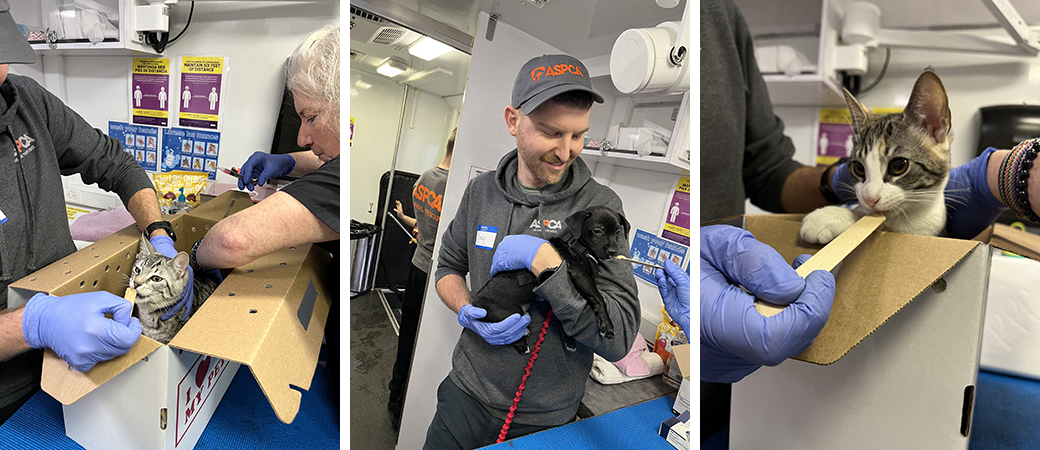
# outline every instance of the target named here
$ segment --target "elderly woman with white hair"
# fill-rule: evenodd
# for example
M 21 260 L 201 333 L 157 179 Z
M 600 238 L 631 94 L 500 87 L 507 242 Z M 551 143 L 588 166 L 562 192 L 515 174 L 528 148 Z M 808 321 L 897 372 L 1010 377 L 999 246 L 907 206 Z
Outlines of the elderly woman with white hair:
M 297 140 L 298 144 L 311 150 L 279 155 L 256 151 L 242 166 L 243 180 L 239 181 L 240 188 L 252 190 L 254 186 L 250 180 L 255 179 L 258 186 L 273 178 L 284 176 L 300 177 L 297 181 L 253 206 L 221 220 L 192 248 L 189 261 L 194 271 L 236 267 L 277 250 L 291 246 L 315 243 L 334 254 L 338 253 L 339 227 L 340 149 L 339 126 L 340 27 L 337 23 L 326 26 L 307 37 L 288 59 L 286 85 L 292 93 L 296 110 L 302 121 Z

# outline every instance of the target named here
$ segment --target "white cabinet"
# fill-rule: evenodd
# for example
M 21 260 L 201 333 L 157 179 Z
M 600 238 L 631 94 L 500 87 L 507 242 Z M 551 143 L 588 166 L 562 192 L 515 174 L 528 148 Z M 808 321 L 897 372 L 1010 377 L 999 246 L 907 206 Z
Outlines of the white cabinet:
M 136 31 L 135 22 L 145 22 L 168 21 L 168 16 L 162 13 L 162 2 L 141 0 L 10 0 L 11 12 L 16 22 L 28 32 L 32 47 L 46 56 L 63 55 L 128 55 L 136 53 L 156 55 L 156 51 L 144 42 L 144 36 Z

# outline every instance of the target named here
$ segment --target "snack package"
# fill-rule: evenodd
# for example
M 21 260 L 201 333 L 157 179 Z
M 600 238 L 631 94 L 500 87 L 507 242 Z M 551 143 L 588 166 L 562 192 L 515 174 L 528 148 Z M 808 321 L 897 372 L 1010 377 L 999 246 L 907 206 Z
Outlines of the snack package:
M 655 338 L 654 352 L 661 357 L 663 361 L 667 362 L 671 356 L 671 343 L 673 339 L 681 333 L 680 327 L 673 321 L 666 311 L 662 304 L 661 310 L 662 318 L 657 328 L 657 332 Z
M 174 171 L 170 172 L 153 174 L 153 182 L 162 214 L 175 214 L 181 211 L 189 211 L 200 204 L 199 194 L 206 189 L 208 178 L 208 174 L 204 172 Z

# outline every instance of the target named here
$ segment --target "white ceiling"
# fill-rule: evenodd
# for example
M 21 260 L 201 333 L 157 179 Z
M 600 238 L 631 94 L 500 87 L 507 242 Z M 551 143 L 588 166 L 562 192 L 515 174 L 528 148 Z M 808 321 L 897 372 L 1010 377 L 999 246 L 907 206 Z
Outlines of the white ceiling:
M 519 0 L 497 0 L 500 20 L 520 29 L 580 59 L 585 59 L 608 54 L 619 34 L 629 28 L 653 27 L 664 21 L 680 21 L 687 0 L 682 0 L 678 7 L 670 9 L 661 8 L 652 0 L 549 0 L 540 8 Z M 411 57 L 404 46 L 389 47 L 366 43 L 371 33 L 354 32 L 361 27 L 355 27 L 351 33 L 351 49 L 369 54 L 363 61 L 350 63 L 352 69 L 375 73 L 375 66 L 388 56 L 397 55 L 408 61 L 413 68 L 394 80 L 403 80 L 413 73 L 435 67 L 440 67 L 453 72 L 453 76 L 418 85 L 420 90 L 443 97 L 458 95 L 464 91 L 469 68 L 469 55 L 455 50 L 430 62 Z M 472 36 L 476 34 L 478 28 L 477 19 L 479 11 L 491 12 L 496 0 L 390 0 L 394 4 L 411 9 L 429 18 L 450 26 Z

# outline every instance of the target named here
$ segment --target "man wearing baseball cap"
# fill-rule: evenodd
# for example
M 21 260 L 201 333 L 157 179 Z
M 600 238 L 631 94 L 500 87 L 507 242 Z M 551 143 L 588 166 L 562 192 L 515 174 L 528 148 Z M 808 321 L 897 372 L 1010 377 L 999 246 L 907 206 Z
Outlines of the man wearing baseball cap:
M 131 317 L 132 303 L 108 292 L 83 292 L 65 296 L 35 295 L 24 306 L 10 307 L 6 290 L 9 284 L 76 251 L 69 232 L 61 175 L 79 174 L 82 180 L 118 194 L 142 231 L 147 230 L 154 246 L 165 254 L 175 255 L 172 238 L 164 230 L 156 195 L 147 174 L 122 148 L 117 140 L 107 137 L 29 77 L 8 74 L 9 64 L 30 64 L 36 62 L 36 55 L 15 23 L 7 0 L 0 0 L 0 176 L 0 424 L 4 421 L 39 388 L 43 348 L 49 348 L 66 361 L 72 369 L 86 372 L 97 363 L 125 353 L 140 338 L 141 328 L 138 319 Z
M 550 307 L 553 315 L 505 437 L 513 438 L 574 421 L 592 365 L 594 352 L 613 362 L 624 358 L 635 338 L 640 312 L 632 266 L 619 260 L 602 261 L 596 284 L 605 301 L 616 335 L 611 339 L 602 336 L 591 308 L 578 293 L 567 272 L 566 264 L 546 240 L 561 233 L 563 221 L 571 214 L 592 206 L 605 206 L 623 214 L 621 200 L 613 191 L 593 180 L 586 164 L 580 158 L 593 102 L 603 103 L 603 98 L 592 89 L 587 69 L 579 60 L 567 55 L 542 55 L 525 63 L 515 79 L 511 104 L 504 109 L 505 128 L 516 138 L 516 148 L 501 159 L 496 170 L 476 177 L 466 189 L 456 215 L 444 233 L 435 277 L 437 292 L 464 328 L 453 353 L 451 372 L 437 390 L 437 411 L 427 433 L 424 449 L 470 449 L 494 443 L 506 419 L 529 360 L 509 344 L 528 334 L 529 346 L 533 348 Z M 534 291 L 537 296 L 524 316 L 515 314 L 498 323 L 481 322 L 487 311 L 471 305 L 472 295 L 465 281 L 467 274 L 475 291 L 484 286 L 495 272 L 528 269 L 538 279 Z M 618 248 L 627 253 L 627 236 L 619 236 Z M 567 349 L 565 337 L 574 337 L 577 348 Z

